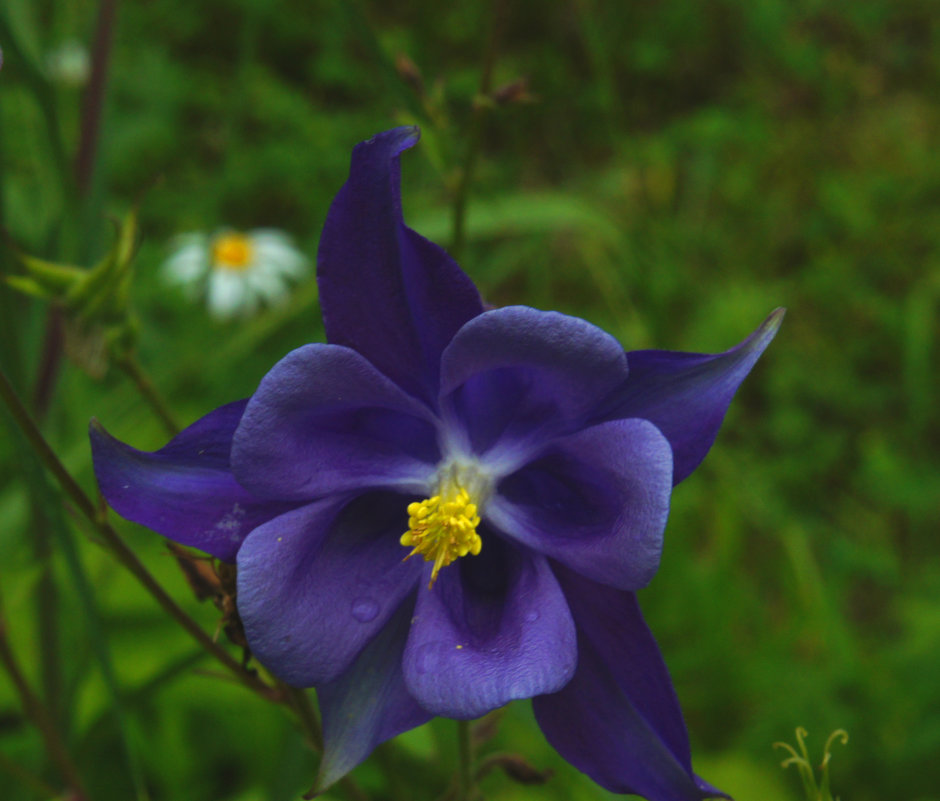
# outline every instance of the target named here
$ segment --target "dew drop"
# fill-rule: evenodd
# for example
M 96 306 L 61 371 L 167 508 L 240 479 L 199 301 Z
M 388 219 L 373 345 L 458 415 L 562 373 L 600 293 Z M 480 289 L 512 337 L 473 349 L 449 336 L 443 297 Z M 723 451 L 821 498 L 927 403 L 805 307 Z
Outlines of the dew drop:
M 379 606 L 377 602 L 369 598 L 359 598 L 354 601 L 352 605 L 352 614 L 355 619 L 362 623 L 367 623 L 373 620 L 377 615 L 379 610 Z
M 535 623 L 539 618 L 539 611 L 532 610 L 525 614 L 525 621 L 529 623 Z

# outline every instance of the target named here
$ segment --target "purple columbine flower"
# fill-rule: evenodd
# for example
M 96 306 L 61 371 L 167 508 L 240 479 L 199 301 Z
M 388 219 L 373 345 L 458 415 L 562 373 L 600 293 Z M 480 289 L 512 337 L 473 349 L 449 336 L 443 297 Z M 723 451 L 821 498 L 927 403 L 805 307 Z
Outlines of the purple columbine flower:
M 320 296 L 328 343 L 307 345 L 290 353 L 264 377 L 252 398 L 210 412 L 154 454 L 137 451 L 91 426 L 96 474 L 103 494 L 121 515 L 238 566 L 238 607 L 252 651 L 273 673 L 293 685 L 318 688 L 326 743 L 317 787 L 324 788 L 360 763 L 380 743 L 435 716 L 472 719 L 516 699 L 532 698 L 536 720 L 562 756 L 609 791 L 640 794 L 654 801 L 691 801 L 721 794 L 692 773 L 687 731 L 665 665 L 634 597 L 658 569 L 672 486 L 690 474 L 710 449 L 735 390 L 778 330 L 782 309 L 736 348 L 717 355 L 623 350 L 614 338 L 581 319 L 520 306 L 487 310 L 472 282 L 444 251 L 403 224 L 398 156 L 418 140 L 418 129 L 398 127 L 355 147 L 348 181 L 337 195 L 324 226 L 318 260 Z

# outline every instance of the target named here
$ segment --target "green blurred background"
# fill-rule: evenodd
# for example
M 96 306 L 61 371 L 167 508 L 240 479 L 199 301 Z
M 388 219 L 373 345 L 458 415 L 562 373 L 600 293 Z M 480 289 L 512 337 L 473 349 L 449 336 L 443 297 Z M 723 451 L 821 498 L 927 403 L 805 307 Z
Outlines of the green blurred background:
M 1 0 L 5 63 L 0 75 L 0 216 L 16 242 L 34 255 L 92 264 L 110 243 L 108 215 L 122 216 L 139 198 L 142 235 L 132 296 L 140 321 L 140 358 L 183 422 L 251 392 L 267 369 L 290 348 L 323 337 L 312 279 L 301 284 L 289 302 L 246 321 L 219 323 L 160 281 L 169 238 L 182 231 L 271 226 L 289 231 L 312 259 L 328 203 L 345 178 L 351 145 L 399 122 L 422 124 L 424 141 L 403 159 L 405 213 L 413 228 L 447 246 L 454 192 L 475 124 L 480 134 L 461 262 L 492 303 L 524 303 L 583 316 L 612 332 L 626 347 L 718 352 L 743 339 L 776 305 L 789 308 L 782 330 L 737 397 L 704 466 L 675 491 L 662 569 L 640 599 L 672 672 L 687 717 L 697 770 L 741 801 L 797 799 L 797 776 L 784 774 L 771 744 L 805 725 L 815 757 L 831 729 L 848 728 L 852 741 L 834 753 L 833 786 L 845 801 L 940 799 L 940 417 L 937 413 L 940 282 L 940 16 L 932 0 L 538 1 L 480 3 L 167 0 L 118 4 L 94 176 L 82 205 L 68 199 L 48 124 L 54 110 L 65 160 L 79 147 L 82 87 L 50 77 L 46 54 L 70 39 L 93 51 L 99 4 L 90 0 Z M 156 800 L 290 800 L 310 785 L 314 763 L 286 715 L 224 680 L 87 534 L 44 504 L 54 534 L 50 585 L 37 558 L 30 495 L 49 498 L 49 486 L 7 426 L 0 435 L 0 586 L 11 642 L 67 734 L 97 799 L 135 799 L 135 774 Z M 165 437 L 129 382 L 114 369 L 99 379 L 65 364 L 44 426 L 48 437 L 86 488 L 94 488 L 85 431 L 90 416 L 142 449 L 159 448 Z M 374 798 L 436 798 L 454 753 L 452 726 L 439 721 L 408 735 L 355 774 Z M 492 799 L 597 799 L 610 797 L 553 755 L 521 702 L 509 710 L 493 748 L 516 749 L 558 773 L 545 788 L 526 788 L 494 775 L 482 787 Z M 41 361 L 46 308 L 0 287 L 0 343 L 4 368 L 28 398 Z M 24 721 L 7 677 L 0 678 L 0 755 L 47 778 L 40 740 Z M 216 610 L 196 603 L 157 536 L 115 519 L 130 544 L 211 632 Z M 488 51 L 499 100 L 473 111 Z M 412 772 L 417 788 L 385 787 L 381 766 Z M 38 797 L 8 776 L 0 795 L 10 801 Z

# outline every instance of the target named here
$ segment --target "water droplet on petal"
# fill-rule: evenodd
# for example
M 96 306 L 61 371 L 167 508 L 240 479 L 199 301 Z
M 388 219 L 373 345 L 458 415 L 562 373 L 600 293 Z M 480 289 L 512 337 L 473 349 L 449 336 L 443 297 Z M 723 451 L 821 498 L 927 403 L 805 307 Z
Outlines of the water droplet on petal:
M 352 605 L 352 615 L 358 622 L 367 623 L 373 620 L 377 615 L 379 610 L 379 606 L 377 602 L 368 598 L 359 598 L 354 601 Z
M 534 610 L 525 613 L 525 621 L 529 623 L 535 623 L 539 618 L 539 612 Z

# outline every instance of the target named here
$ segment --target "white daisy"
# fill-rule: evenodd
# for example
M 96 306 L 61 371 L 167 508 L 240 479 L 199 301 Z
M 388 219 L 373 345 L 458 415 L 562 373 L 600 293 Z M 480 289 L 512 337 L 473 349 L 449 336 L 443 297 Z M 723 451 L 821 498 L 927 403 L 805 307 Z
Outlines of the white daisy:
M 171 245 L 171 254 L 163 266 L 164 277 L 170 282 L 181 286 L 193 297 L 204 295 L 211 314 L 219 318 L 229 318 L 238 314 L 249 315 L 257 309 L 259 302 L 273 303 L 283 298 L 287 293 L 290 281 L 298 279 L 308 268 L 308 260 L 296 248 L 288 235 L 275 229 L 257 229 L 247 232 L 224 229 L 214 234 L 191 233 L 178 236 Z

